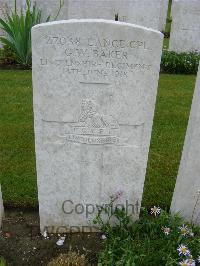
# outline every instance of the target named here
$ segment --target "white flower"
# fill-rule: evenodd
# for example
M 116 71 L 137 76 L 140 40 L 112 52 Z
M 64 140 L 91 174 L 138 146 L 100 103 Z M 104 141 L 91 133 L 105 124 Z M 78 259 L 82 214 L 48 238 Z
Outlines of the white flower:
M 47 239 L 49 238 L 48 235 L 47 231 L 45 230 L 42 235 L 43 235 L 44 238 Z
M 62 246 L 64 244 L 65 240 L 66 237 L 64 236 L 62 237 L 60 237 L 58 241 L 55 243 L 59 246 Z
M 150 213 L 153 215 L 157 216 L 158 215 L 161 213 L 161 208 L 159 207 L 154 206 L 153 209 L 152 207 Z
M 183 226 L 179 227 L 180 232 L 182 236 L 185 236 L 189 234 L 190 233 L 190 229 L 188 228 L 189 227 L 183 224 Z
M 191 266 L 195 266 L 196 264 L 194 260 L 192 259 L 188 259 L 189 265 Z
M 170 228 L 166 227 L 162 227 L 162 229 L 165 235 L 169 235 L 171 230 Z
M 188 247 L 182 244 L 178 247 L 177 251 L 179 252 L 179 255 L 184 255 L 189 256 L 190 254 L 190 252 L 188 248 L 186 248 Z
M 102 235 L 101 237 L 103 240 L 107 239 L 106 235 Z
M 200 254 L 197 259 L 197 260 L 200 264 Z
M 192 259 L 189 259 L 185 260 L 179 263 L 179 265 L 184 266 L 195 266 L 195 261 Z

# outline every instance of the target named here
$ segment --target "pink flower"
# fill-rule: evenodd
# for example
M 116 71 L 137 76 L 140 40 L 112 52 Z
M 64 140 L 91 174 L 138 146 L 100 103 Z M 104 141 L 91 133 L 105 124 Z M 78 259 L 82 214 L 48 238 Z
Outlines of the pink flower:
M 116 196 L 117 199 L 121 198 L 122 194 L 123 196 L 123 192 L 124 191 L 121 190 L 117 191 L 115 196 Z
M 162 229 L 165 235 L 169 235 L 171 230 L 170 228 L 166 227 L 162 227 Z

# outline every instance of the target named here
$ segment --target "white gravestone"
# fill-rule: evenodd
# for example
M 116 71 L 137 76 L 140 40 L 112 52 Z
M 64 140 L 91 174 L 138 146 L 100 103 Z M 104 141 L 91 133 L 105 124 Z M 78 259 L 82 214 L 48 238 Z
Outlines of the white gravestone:
M 10 13 L 10 12 L 15 10 L 15 1 L 13 0 L 0 0 L 0 15 L 1 19 L 3 16 L 3 18 L 5 17 L 5 13 Z M 22 10 L 26 10 L 26 0 L 17 0 L 17 4 L 16 7 L 18 12 Z
M 4 0 L 0 0 L 0 18 L 3 19 L 5 18 L 6 11 L 7 13 L 9 9 L 9 2 L 5 0 L 3 1 Z M 5 35 L 4 31 L 0 28 L 0 36 L 4 36 Z
M 10 13 L 15 10 L 15 5 L 14 0 L 0 0 L 0 17 L 1 19 L 5 19 L 6 17 L 6 13 L 7 13 L 11 14 Z M 21 9 L 24 10 L 26 9 L 26 0 L 17 0 L 17 11 L 19 12 Z M 5 36 L 5 32 L 0 28 L 0 36 Z M 0 49 L 2 46 L 1 41 L 0 43 Z
M 52 226 L 63 226 L 65 231 L 72 230 L 71 226 L 87 226 L 95 214 L 94 213 L 87 217 L 87 209 L 90 204 L 89 212 L 93 212 L 93 206 L 96 211 L 96 204 L 102 205 L 109 202 L 109 198 L 121 189 L 123 193 L 121 201 L 124 205 L 131 204 L 135 209 L 128 207 L 134 219 L 138 218 L 143 189 L 156 96 L 163 37 L 162 33 L 131 24 L 102 20 L 69 20 L 42 24 L 34 27 L 32 31 L 33 65 L 33 86 L 35 131 L 38 185 L 41 231 Z
M 68 19 L 104 19 L 115 20 L 117 16 L 119 21 L 127 22 L 136 24 L 154 29 L 159 30 L 160 24 L 160 17 L 162 0 L 111 0 L 68 0 Z
M 200 225 L 200 103 L 200 66 L 199 69 L 195 91 L 194 93 L 192 106 L 184 146 L 178 175 L 177 179 L 174 193 L 171 206 L 171 210 L 174 214 L 179 212 L 188 222 L 193 222 L 198 225 Z
M 2 220 L 4 216 L 4 211 L 3 202 L 1 190 L 1 185 L 0 188 L 0 230 L 2 226 Z
M 68 19 L 68 0 L 61 0 L 62 6 L 60 10 L 60 0 L 35 0 L 37 6 L 42 12 L 42 16 L 43 20 L 46 20 L 50 15 L 51 19 L 49 20 L 59 20 Z
M 185 52 L 200 52 L 200 0 L 174 0 L 172 7 L 172 24 L 170 38 L 169 49 L 178 53 Z
M 164 32 L 165 30 L 166 23 L 168 10 L 169 0 L 162 0 L 161 2 L 161 6 L 160 19 L 160 23 L 159 30 Z

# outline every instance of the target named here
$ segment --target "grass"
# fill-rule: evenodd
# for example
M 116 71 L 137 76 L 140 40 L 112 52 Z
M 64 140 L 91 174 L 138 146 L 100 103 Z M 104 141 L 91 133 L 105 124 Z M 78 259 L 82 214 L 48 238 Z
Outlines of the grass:
M 190 110 L 193 91 L 195 84 L 195 76 L 177 75 L 168 75 L 164 74 L 160 77 L 156 108 L 155 112 L 151 143 L 144 191 L 143 206 L 150 206 L 156 204 L 158 204 L 163 207 L 169 207 L 174 187 L 180 160 Z
M 34 206 L 38 205 L 37 198 L 36 173 L 35 166 L 34 143 L 32 102 L 31 71 L 10 71 L 2 70 L 0 73 L 0 95 L 1 99 L 0 112 L 0 149 L 1 153 L 0 160 L 0 177 L 5 205 L 16 206 Z M 149 159 L 146 179 L 144 192 L 143 205 L 148 206 L 155 204 L 159 204 L 164 207 L 169 207 L 173 191 L 183 144 L 195 81 L 195 76 L 173 75 L 166 75 L 162 74 L 160 78 L 157 103 L 156 108 L 153 131 Z
M 0 161 L 0 174 L 4 200 L 7 205 L 30 205 L 32 206 L 37 204 L 36 174 L 35 167 L 34 146 L 33 123 L 32 100 L 31 77 L 31 71 L 0 71 L 0 95 L 1 99 L 0 116 L 0 148 L 1 152 Z
M 163 49 L 168 50 L 169 46 L 169 38 L 164 38 L 163 43 Z
M 70 251 L 66 254 L 61 254 L 56 258 L 49 262 L 47 266 L 71 266 L 76 265 L 81 266 L 85 266 L 90 265 L 87 262 L 86 257 L 83 255 L 79 255 L 79 254 L 75 252 Z
M 4 258 L 0 257 L 0 266 L 6 266 L 6 260 L 5 262 Z

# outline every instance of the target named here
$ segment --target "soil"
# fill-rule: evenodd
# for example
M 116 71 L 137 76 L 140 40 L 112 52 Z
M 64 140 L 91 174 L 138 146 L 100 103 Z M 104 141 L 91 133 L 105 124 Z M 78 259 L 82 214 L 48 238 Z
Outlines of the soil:
M 18 64 L 9 64 L 5 63 L 0 60 L 0 70 L 23 70 L 32 69 L 30 68 L 26 68 Z
M 66 234 L 66 239 L 63 246 L 57 246 L 56 243 L 59 238 L 59 235 L 49 235 L 46 240 L 40 233 L 39 228 L 39 218 L 38 211 L 34 210 L 24 210 L 22 211 L 18 209 L 7 209 L 5 212 L 5 218 L 3 221 L 3 228 L 0 232 L 0 255 L 5 259 L 9 266 L 18 266 L 29 265 L 34 266 L 47 265 L 49 261 L 56 257 L 61 253 L 66 253 L 70 250 L 78 252 L 80 255 L 84 253 L 87 257 L 90 265 L 97 265 L 97 255 L 101 248 L 102 244 L 101 235 L 96 233 L 83 233 L 85 234 L 76 233 Z

